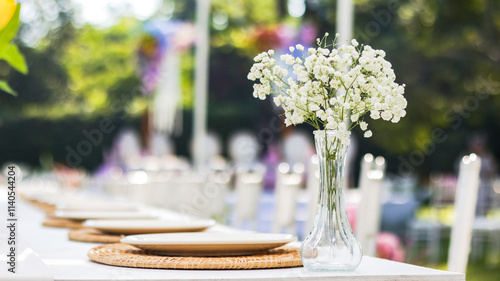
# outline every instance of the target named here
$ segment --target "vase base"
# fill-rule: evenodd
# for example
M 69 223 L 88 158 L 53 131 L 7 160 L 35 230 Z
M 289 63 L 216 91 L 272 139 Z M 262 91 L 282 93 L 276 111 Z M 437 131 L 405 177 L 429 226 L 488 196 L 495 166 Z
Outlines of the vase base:
M 357 266 L 341 264 L 316 264 L 312 265 L 304 265 L 304 266 L 308 271 L 319 272 L 347 272 L 354 271 L 357 267 Z

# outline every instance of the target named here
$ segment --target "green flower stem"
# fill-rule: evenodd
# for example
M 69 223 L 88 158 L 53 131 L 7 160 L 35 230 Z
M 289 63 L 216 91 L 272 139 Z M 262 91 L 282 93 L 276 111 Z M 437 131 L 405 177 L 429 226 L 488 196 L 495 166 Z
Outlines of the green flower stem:
M 338 157 L 341 157 L 340 153 L 341 145 L 340 141 L 337 137 L 332 141 L 328 138 L 332 138 L 334 136 L 329 136 L 326 131 L 323 131 L 324 135 L 324 149 L 323 153 L 318 151 L 318 154 L 320 154 L 320 161 L 324 161 L 321 166 L 326 170 L 322 171 L 322 180 L 325 180 L 327 194 L 324 194 L 327 196 L 326 201 L 329 212 L 335 211 L 337 207 L 338 195 L 337 184 L 341 184 L 336 182 L 341 175 L 337 175 L 337 165 L 343 159 L 338 159 Z

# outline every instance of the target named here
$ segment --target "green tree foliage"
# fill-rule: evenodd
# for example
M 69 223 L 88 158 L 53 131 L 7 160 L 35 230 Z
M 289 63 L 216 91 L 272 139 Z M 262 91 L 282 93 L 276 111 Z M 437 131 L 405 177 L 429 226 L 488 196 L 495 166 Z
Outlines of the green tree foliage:
M 477 132 L 487 133 L 491 145 L 495 143 L 500 126 L 500 116 L 497 110 L 500 100 L 500 54 L 496 43 L 500 35 L 500 25 L 496 19 L 500 14 L 499 1 L 445 1 L 408 0 L 387 2 L 370 1 L 372 7 L 361 15 L 357 12 L 355 36 L 376 48 L 384 49 L 389 59 L 393 63 L 399 81 L 406 83 L 406 95 L 408 99 L 408 115 L 396 126 L 386 126 L 380 122 L 373 122 L 374 130 L 381 132 L 373 137 L 375 143 L 392 154 L 421 154 L 426 156 L 427 162 L 416 165 L 418 170 L 452 170 L 459 155 L 467 150 L 467 142 L 471 135 Z M 444 133 L 443 138 L 438 138 L 432 133 L 442 129 Z M 496 155 L 500 156 L 499 147 L 491 146 Z
M 25 55 L 31 71 L 25 76 L 11 71 L 9 66 L 0 62 L 0 74 L 5 73 L 12 86 L 20 94 L 16 98 L 6 95 L 0 95 L 0 138 L 5 139 L 0 144 L 0 163 L 9 160 L 38 164 L 38 155 L 50 153 L 56 162 L 65 163 L 65 146 L 75 145 L 84 138 L 82 131 L 92 129 L 103 118 L 112 118 L 120 122 L 114 122 L 117 128 L 111 135 L 106 135 L 105 140 L 94 149 L 92 154 L 84 159 L 82 165 L 88 168 L 95 168 L 102 160 L 103 145 L 107 146 L 119 127 L 131 121 L 144 110 L 146 103 L 140 89 L 140 82 L 136 75 L 136 65 L 135 54 L 140 36 L 140 23 L 134 19 L 125 19 L 118 25 L 105 29 L 97 29 L 89 25 L 77 29 L 73 26 L 71 12 L 61 8 L 60 24 L 49 32 L 38 44 L 32 47 L 23 46 L 21 50 Z M 24 143 L 23 148 L 18 148 L 20 143 Z M 22 124 L 22 128 L 14 129 Z
M 25 60 L 23 56 L 20 52 L 16 44 L 12 42 L 17 33 L 20 24 L 19 21 L 19 16 L 21 5 L 22 4 L 19 4 L 11 6 L 14 10 L 15 9 L 13 14 L 9 21 L 5 25 L 0 28 L 0 59 L 4 61 L 8 64 L 14 69 L 23 74 L 27 74 L 28 70 Z M 0 90 L 8 93 L 12 95 L 18 95 L 9 85 L 6 81 L 0 79 Z
M 137 63 L 135 57 L 140 36 L 140 26 L 135 19 L 124 19 L 121 23 L 106 29 L 97 29 L 88 24 L 79 30 L 75 38 L 68 44 L 61 61 L 70 79 L 70 87 L 74 100 L 76 113 L 82 114 L 86 112 L 92 114 L 108 112 L 111 101 L 125 98 L 130 101 L 141 92 L 138 90 L 139 82 L 136 75 Z M 108 96 L 111 88 L 113 89 L 112 96 Z M 123 84 L 129 89 L 119 87 Z
M 357 0 L 355 4 L 355 13 L 354 36 L 360 42 L 386 51 L 388 60 L 393 63 L 398 82 L 406 84 L 406 96 L 408 100 L 407 116 L 395 125 L 374 121 L 370 124 L 376 133 L 371 140 L 361 140 L 360 153 L 376 151 L 390 157 L 389 168 L 395 172 L 401 156 L 407 159 L 412 155 L 422 155 L 424 162 L 416 161 L 415 171 L 445 170 L 450 171 L 454 169 L 454 164 L 459 155 L 467 151 L 467 143 L 473 134 L 480 132 L 487 135 L 491 148 L 497 157 L 500 158 L 500 147 L 494 146 L 500 130 L 500 113 L 495 109 L 500 107 L 500 53 L 498 46 L 500 35 L 500 2 L 492 0 L 445 0 L 441 1 L 423 0 Z M 304 19 L 315 22 L 321 33 L 328 32 L 333 33 L 336 29 L 336 0 L 309 1 Z M 439 138 L 432 134 L 442 130 L 444 136 Z
M 356 0 L 355 5 L 355 21 L 354 36 L 361 42 L 386 51 L 388 60 L 392 62 L 400 84 L 406 83 L 406 96 L 409 102 L 407 114 L 397 125 L 374 121 L 370 125 L 376 133 L 372 139 L 362 141 L 359 153 L 372 152 L 389 156 L 389 168 L 395 170 L 399 162 L 398 156 L 407 157 L 413 153 L 421 153 L 426 162 L 415 166 L 416 170 L 442 169 L 451 170 L 459 153 L 466 150 L 466 142 L 471 132 L 486 131 L 492 145 L 500 133 L 500 99 L 497 94 L 500 90 L 500 53 L 498 46 L 500 35 L 500 2 L 492 0 L 390 0 Z M 98 116 L 111 116 L 125 112 L 129 116 L 136 116 L 144 110 L 146 103 L 140 92 L 140 82 L 136 75 L 136 51 L 140 33 L 140 22 L 126 18 L 119 24 L 110 28 L 100 29 L 87 25 L 76 28 L 73 24 L 71 7 L 65 0 L 50 0 L 58 10 L 58 19 L 37 46 L 20 46 L 21 52 L 25 54 L 31 72 L 25 77 L 0 61 L 0 77 L 5 78 L 19 94 L 18 98 L 0 94 L 0 124 L 21 118 L 39 118 L 61 120 L 71 116 L 90 120 Z M 269 120 L 278 114 L 270 103 L 259 103 L 251 97 L 252 89 L 246 77 L 254 56 L 265 47 L 255 40 L 255 29 L 273 27 L 285 22 L 292 26 L 301 26 L 304 22 L 312 23 L 317 27 L 318 35 L 336 30 L 336 0 L 305 1 L 307 10 L 302 18 L 293 18 L 287 14 L 287 0 L 212 0 L 210 27 L 211 38 L 209 90 L 209 128 L 218 132 L 224 137 L 239 128 L 249 128 L 256 131 L 269 126 Z M 163 7 L 154 15 L 159 19 L 194 21 L 196 1 L 165 0 Z M 192 107 L 194 51 L 182 55 L 182 73 L 183 103 L 186 108 Z M 440 141 L 432 134 L 435 129 L 442 129 L 446 140 Z M 190 126 L 186 123 L 184 127 L 185 138 L 178 141 L 183 142 L 189 137 Z M 21 28 L 21 35 L 33 29 L 34 25 L 27 24 Z M 500 157 L 500 147 L 493 147 L 495 154 Z M 46 1 L 32 0 L 42 6 Z

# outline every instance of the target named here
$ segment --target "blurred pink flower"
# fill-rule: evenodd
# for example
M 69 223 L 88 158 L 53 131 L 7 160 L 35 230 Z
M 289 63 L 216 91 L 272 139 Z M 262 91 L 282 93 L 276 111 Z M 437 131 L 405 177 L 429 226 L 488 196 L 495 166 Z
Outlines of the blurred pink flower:
M 383 232 L 378 234 L 376 243 L 377 251 L 377 257 L 391 260 L 400 262 L 404 261 L 405 253 L 400 244 L 399 238 L 395 235 L 387 232 Z M 355 232 L 357 209 L 357 204 L 346 204 L 346 209 L 348 216 L 349 221 L 354 232 Z
M 381 258 L 387 259 L 400 262 L 404 260 L 404 252 L 400 245 L 399 238 L 395 235 L 391 233 L 384 232 L 379 234 L 377 237 L 377 256 Z
M 357 212 L 357 208 L 356 204 L 348 204 L 350 203 L 346 204 L 346 209 L 348 217 L 349 222 L 353 231 L 355 232 L 356 218 Z

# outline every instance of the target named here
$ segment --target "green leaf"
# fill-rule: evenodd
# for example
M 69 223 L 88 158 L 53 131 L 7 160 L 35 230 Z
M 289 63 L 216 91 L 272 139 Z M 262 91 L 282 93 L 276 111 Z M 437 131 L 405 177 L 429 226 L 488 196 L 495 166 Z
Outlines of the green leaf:
M 11 19 L 7 25 L 1 30 L 0 31 L 0 57 L 3 57 L 4 54 L 12 41 L 16 35 L 19 28 L 19 14 L 21 6 L 20 2 L 17 6 L 15 11 Z
M 3 55 L 2 59 L 6 60 L 10 65 L 21 73 L 26 75 L 28 73 L 28 69 L 25 60 L 23 56 L 19 51 L 19 50 L 16 45 L 12 44 L 11 44 L 7 49 Z
M 17 96 L 17 93 L 10 87 L 6 81 L 4 81 L 0 80 L 0 90 L 2 90 L 14 96 Z

